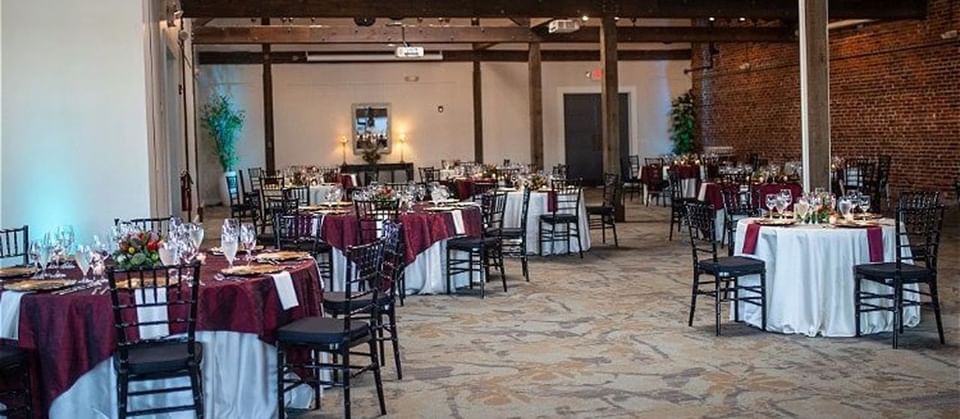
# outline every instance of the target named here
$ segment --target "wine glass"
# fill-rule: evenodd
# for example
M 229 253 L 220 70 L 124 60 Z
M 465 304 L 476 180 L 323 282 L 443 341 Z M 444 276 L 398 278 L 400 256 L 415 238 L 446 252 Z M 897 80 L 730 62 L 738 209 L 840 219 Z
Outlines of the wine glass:
M 777 200 L 778 196 L 775 194 L 767 194 L 765 197 L 765 204 L 767 208 L 771 219 L 773 218 L 773 210 L 777 204 Z
M 871 199 L 870 195 L 862 195 L 859 200 L 859 206 L 861 210 L 865 219 L 871 208 Z
M 838 202 L 838 209 L 845 220 L 848 220 L 852 219 L 851 214 L 853 207 L 853 202 L 847 197 L 841 197 Z
M 88 274 L 91 266 L 92 256 L 92 252 L 90 247 L 85 245 L 78 245 L 74 257 L 78 268 L 82 275 L 81 282 L 89 282 Z
M 794 204 L 794 211 L 799 218 L 800 222 L 805 222 L 806 218 L 809 208 L 809 204 L 805 197 L 801 197 L 798 202 Z
M 239 220 L 232 218 L 224 219 L 222 229 L 222 234 L 228 234 L 235 237 L 239 234 L 239 227 L 240 225 Z
M 228 261 L 229 267 L 233 268 L 233 263 L 237 253 L 238 247 L 238 236 L 234 234 L 230 234 L 225 231 L 221 236 L 221 246 L 220 246 L 224 256 Z
M 49 233 L 45 234 L 40 244 L 39 258 L 39 262 L 41 266 L 41 271 L 40 278 L 48 278 L 47 268 L 51 260 L 52 255 L 54 248 L 52 240 Z
M 789 204 L 789 201 L 782 196 L 778 196 L 776 199 L 776 208 L 777 210 L 780 214 L 780 218 L 784 218 L 785 216 L 785 212 Z
M 255 226 L 251 223 L 243 223 L 240 228 L 240 233 L 239 238 L 244 251 L 246 252 L 246 260 L 248 265 L 252 260 L 252 252 L 254 251 L 256 244 L 256 231 Z
M 784 200 L 787 204 L 788 208 L 793 202 L 793 198 L 791 189 L 781 189 L 779 193 L 780 198 L 784 199 Z
M 40 241 L 35 240 L 30 243 L 29 251 L 29 255 L 33 265 L 36 266 L 37 270 L 41 272 L 43 267 L 41 263 L 42 245 Z M 38 273 L 38 278 L 41 278 L 43 276 Z
M 191 223 L 184 225 L 187 232 L 188 238 L 191 243 L 196 249 L 198 252 L 201 247 L 204 235 L 204 230 L 202 224 L 196 223 Z

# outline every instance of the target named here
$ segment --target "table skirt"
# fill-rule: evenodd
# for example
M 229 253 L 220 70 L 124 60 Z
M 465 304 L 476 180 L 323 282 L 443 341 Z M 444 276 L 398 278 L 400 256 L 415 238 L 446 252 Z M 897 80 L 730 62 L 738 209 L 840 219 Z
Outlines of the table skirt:
M 767 276 L 767 331 L 811 336 L 844 337 L 855 336 L 854 294 L 854 265 L 869 263 L 869 246 L 865 229 L 828 229 L 818 226 L 800 226 L 788 228 L 761 228 L 755 253 L 747 256 L 742 253 L 747 220 L 737 223 L 735 254 L 765 260 Z M 863 334 L 873 334 L 892 330 L 893 312 L 872 312 L 861 315 L 861 330 Z M 884 261 L 895 261 L 895 230 L 893 226 L 883 226 Z M 741 303 L 741 313 L 746 322 L 759 327 L 761 323 L 759 307 Z M 904 324 L 908 327 L 915 327 L 920 321 L 920 307 L 912 306 L 904 310 Z M 890 291 L 875 283 L 862 281 L 862 291 Z M 740 278 L 743 285 L 759 285 L 759 275 Z M 917 294 L 905 293 L 905 299 L 918 300 Z M 918 290 L 914 284 L 909 289 Z
M 202 368 L 205 409 L 205 416 L 209 418 L 244 418 L 255 419 L 276 417 L 276 348 L 265 343 L 255 334 L 221 331 L 197 331 L 197 340 L 203 344 Z M 53 419 L 101 419 L 117 417 L 116 373 L 111 358 L 102 362 L 79 378 L 69 389 L 53 401 L 48 416 Z M 189 404 L 191 396 L 189 391 L 176 393 L 131 397 L 131 410 L 137 410 L 153 407 Z M 313 404 L 313 390 L 305 385 L 289 391 L 285 397 L 286 407 L 307 409 Z M 135 389 L 189 386 L 189 378 L 182 377 L 160 381 L 133 383 Z M 193 412 L 179 412 L 173 414 L 156 416 L 162 418 L 194 418 Z
M 532 192 L 530 198 L 527 220 L 527 254 L 534 255 L 539 254 L 539 219 L 541 215 L 549 214 L 548 205 L 549 194 L 544 192 Z M 504 225 L 507 229 L 520 227 L 521 223 L 520 219 L 522 214 L 523 192 L 519 191 L 509 192 L 504 214 Z M 580 206 L 578 210 L 582 246 L 584 251 L 588 251 L 592 246 L 588 221 L 586 215 L 586 206 L 581 195 Z M 567 245 L 555 244 L 555 248 L 558 254 L 578 252 L 580 245 L 574 236 Z M 551 251 L 549 243 L 544 246 L 543 255 L 550 255 Z

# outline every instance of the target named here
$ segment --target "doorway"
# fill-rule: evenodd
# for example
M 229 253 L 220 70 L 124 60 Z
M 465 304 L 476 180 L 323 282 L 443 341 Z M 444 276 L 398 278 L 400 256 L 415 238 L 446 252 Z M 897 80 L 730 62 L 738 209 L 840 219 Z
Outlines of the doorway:
M 584 185 L 595 186 L 602 184 L 604 170 L 603 165 L 601 95 L 594 93 L 572 93 L 564 94 L 563 101 L 565 145 L 567 172 L 569 178 L 582 178 Z M 629 154 L 629 93 L 619 93 L 620 116 L 620 148 L 622 157 Z

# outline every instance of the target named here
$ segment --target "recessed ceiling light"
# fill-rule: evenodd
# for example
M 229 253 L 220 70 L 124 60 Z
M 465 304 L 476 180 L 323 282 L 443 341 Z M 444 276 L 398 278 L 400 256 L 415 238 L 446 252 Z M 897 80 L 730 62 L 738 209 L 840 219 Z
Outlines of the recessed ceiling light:
M 589 20 L 589 16 L 585 15 L 580 19 L 585 22 Z
M 741 22 L 745 22 L 746 20 L 746 18 L 744 17 L 740 17 L 739 20 Z
M 708 17 L 708 20 L 712 22 L 715 21 L 715 17 Z

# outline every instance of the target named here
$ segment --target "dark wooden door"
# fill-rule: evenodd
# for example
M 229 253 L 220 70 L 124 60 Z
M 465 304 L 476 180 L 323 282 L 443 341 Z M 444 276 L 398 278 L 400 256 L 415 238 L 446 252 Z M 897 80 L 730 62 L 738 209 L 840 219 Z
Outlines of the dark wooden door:
M 603 164 L 601 98 L 601 94 L 564 94 L 564 115 L 565 149 L 568 178 L 583 178 L 585 185 L 601 185 L 604 171 Z M 629 95 L 622 92 L 619 96 L 620 108 L 620 147 L 622 156 L 629 154 Z

